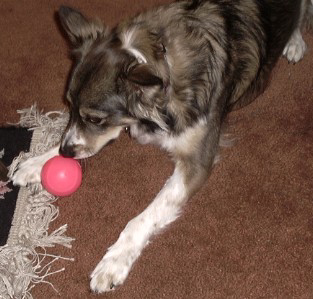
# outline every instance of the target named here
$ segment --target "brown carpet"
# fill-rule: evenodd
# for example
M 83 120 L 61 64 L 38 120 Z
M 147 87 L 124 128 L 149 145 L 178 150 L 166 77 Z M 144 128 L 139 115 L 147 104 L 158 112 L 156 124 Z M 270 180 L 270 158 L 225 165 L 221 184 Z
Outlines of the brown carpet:
M 313 68 L 313 36 L 306 34 L 305 39 L 310 49 L 303 60 L 294 66 L 281 59 L 274 71 L 270 88 L 250 106 L 229 115 L 229 130 L 237 139 L 233 147 L 221 150 L 221 159 L 210 178 L 200 192 L 191 199 L 180 218 L 160 235 L 156 236 L 135 265 L 124 285 L 113 293 L 98 296 L 98 298 L 128 298 L 137 299 L 158 298 L 313 298 Z M 60 267 L 66 266 L 66 271 L 51 277 L 50 280 L 60 292 L 58 296 L 49 285 L 38 285 L 33 291 L 34 298 L 97 298 L 90 293 L 88 276 L 101 258 L 106 248 L 112 244 L 128 221 L 144 209 L 161 187 L 173 168 L 165 153 L 151 146 L 140 146 L 124 135 L 116 143 L 89 160 L 82 187 L 71 197 L 58 200 L 61 214 L 52 226 L 57 227 L 67 222 L 69 226 L 68 235 L 76 238 L 72 249 L 60 248 L 50 249 L 53 252 L 75 257 L 75 262 L 59 262 Z M 54 13 L 60 4 L 72 5 L 92 16 L 98 16 L 110 26 L 143 8 L 167 1 L 155 0 L 94 0 L 90 1 L 7 0 L 0 0 L 0 86 L 1 108 L 0 124 L 18 121 L 17 109 L 29 107 L 35 102 L 46 111 L 63 109 L 62 99 L 67 76 L 72 62 L 67 57 L 66 43 L 59 32 L 54 19 Z

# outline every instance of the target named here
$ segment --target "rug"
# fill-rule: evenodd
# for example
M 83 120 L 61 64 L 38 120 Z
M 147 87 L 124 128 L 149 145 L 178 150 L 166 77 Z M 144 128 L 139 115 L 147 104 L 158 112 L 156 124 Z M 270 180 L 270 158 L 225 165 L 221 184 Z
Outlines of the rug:
M 62 259 L 73 261 L 73 258 L 62 257 L 54 252 L 58 249 L 48 250 L 60 245 L 70 248 L 73 239 L 65 235 L 67 228 L 66 224 L 51 232 L 49 230 L 49 226 L 59 215 L 59 209 L 53 204 L 57 199 L 42 188 L 41 184 L 18 188 L 13 186 L 12 183 L 3 181 L 0 185 L 0 223 L 1 227 L 0 232 L 0 283 L 0 298 L 32 298 L 31 291 L 34 286 L 40 283 L 47 283 L 54 287 L 47 279 L 51 275 L 64 271 L 64 268 L 55 270 L 52 265 L 58 260 Z M 45 114 L 37 110 L 36 105 L 28 109 L 18 111 L 20 115 L 20 122 L 14 127 L 6 128 L 1 130 L 0 142 L 1 160 L 6 166 L 10 165 L 8 176 L 12 175 L 19 163 L 25 159 L 44 152 L 58 142 L 68 119 L 67 113 L 57 112 L 52 112 Z
M 13 127 L 9 126 L 11 127 L 0 128 L 0 158 L 3 163 L 4 167 L 8 167 L 13 161 L 14 157 L 18 156 L 21 151 L 29 151 L 30 143 L 31 143 L 32 131 L 30 131 L 26 128 Z M 0 179 L 0 246 L 5 245 L 8 239 L 11 225 L 13 218 L 14 211 L 16 206 L 16 202 L 19 188 L 13 185 L 5 175 L 5 170 L 0 169 L 3 174 Z

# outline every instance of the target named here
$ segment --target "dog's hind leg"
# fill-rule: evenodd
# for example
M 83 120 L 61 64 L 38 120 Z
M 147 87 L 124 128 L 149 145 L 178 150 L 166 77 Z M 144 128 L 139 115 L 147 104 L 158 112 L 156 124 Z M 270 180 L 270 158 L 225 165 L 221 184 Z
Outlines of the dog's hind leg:
M 218 143 L 218 138 L 219 130 L 215 130 L 211 135 L 207 130 L 207 125 L 203 123 L 189 130 L 173 140 L 168 140 L 167 148 L 171 147 L 176 162 L 174 172 L 151 204 L 140 214 L 129 222 L 120 235 L 116 243 L 110 247 L 91 275 L 91 290 L 95 292 L 106 292 L 112 290 L 125 281 L 132 266 L 148 243 L 150 238 L 176 219 L 179 215 L 184 204 L 191 195 L 198 190 L 206 179 L 210 171 L 213 164 Z M 210 143 L 209 147 L 205 146 L 206 141 Z
M 290 62 L 296 63 L 302 59 L 306 51 L 307 47 L 305 41 L 303 40 L 300 28 L 297 28 L 293 33 L 290 39 L 284 49 L 283 54 L 288 60 Z
M 297 27 L 292 34 L 288 42 L 283 51 L 283 56 L 285 56 L 288 60 L 290 62 L 296 63 L 302 59 L 307 49 L 307 47 L 305 41 L 304 41 L 301 33 L 301 29 L 303 25 L 306 13 L 306 12 L 309 8 L 308 6 L 313 4 L 310 3 L 309 5 L 308 0 L 302 0 L 299 19 Z

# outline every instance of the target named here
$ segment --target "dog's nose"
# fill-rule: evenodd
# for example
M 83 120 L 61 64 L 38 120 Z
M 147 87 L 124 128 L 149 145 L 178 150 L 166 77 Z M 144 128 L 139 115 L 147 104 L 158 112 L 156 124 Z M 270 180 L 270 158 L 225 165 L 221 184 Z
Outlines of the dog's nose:
M 65 157 L 71 157 L 71 158 L 75 157 L 75 152 L 73 146 L 61 146 L 59 150 L 59 154 Z

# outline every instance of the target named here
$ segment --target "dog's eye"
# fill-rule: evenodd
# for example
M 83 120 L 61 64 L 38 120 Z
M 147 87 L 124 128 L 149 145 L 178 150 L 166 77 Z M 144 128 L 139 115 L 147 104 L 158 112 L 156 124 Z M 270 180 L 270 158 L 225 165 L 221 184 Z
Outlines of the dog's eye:
M 86 118 L 85 116 L 85 121 L 92 124 L 98 125 L 102 123 L 103 119 L 102 119 L 98 117 L 87 116 Z

